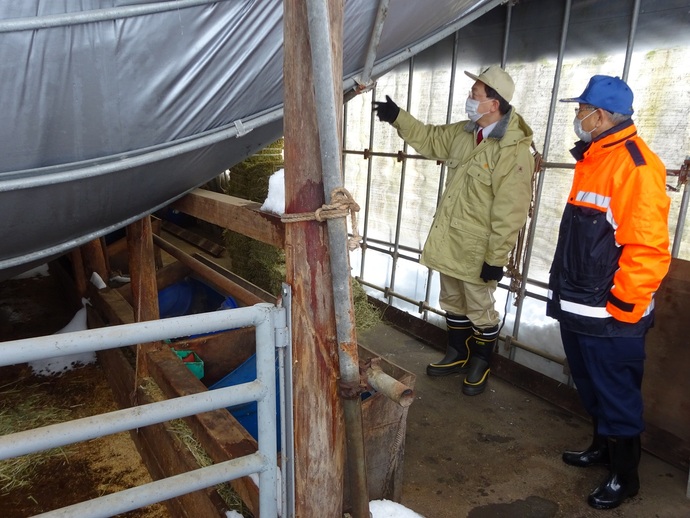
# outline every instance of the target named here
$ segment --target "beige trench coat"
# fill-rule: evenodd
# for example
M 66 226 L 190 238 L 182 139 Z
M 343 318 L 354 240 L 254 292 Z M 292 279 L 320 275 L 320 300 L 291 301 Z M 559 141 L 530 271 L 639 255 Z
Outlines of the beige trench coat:
M 506 266 L 520 230 L 526 222 L 532 193 L 532 178 L 534 159 L 530 149 L 533 132 L 520 115 L 512 108 L 497 124 L 488 138 L 476 146 L 474 134 L 476 123 L 466 121 L 445 125 L 425 125 L 402 109 L 393 125 L 404 140 L 420 154 L 429 158 L 445 161 L 448 171 L 446 185 L 421 256 L 421 263 L 439 272 L 467 282 L 481 283 L 480 274 L 483 262 L 493 266 Z

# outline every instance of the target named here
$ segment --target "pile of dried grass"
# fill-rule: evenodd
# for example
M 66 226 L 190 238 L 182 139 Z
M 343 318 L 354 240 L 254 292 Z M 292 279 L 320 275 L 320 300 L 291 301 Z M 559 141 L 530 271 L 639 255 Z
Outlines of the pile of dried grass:
M 69 420 L 68 410 L 55 408 L 49 397 L 45 395 L 39 384 L 6 390 L 0 393 L 0 435 L 5 435 Z M 40 466 L 53 457 L 65 454 L 62 448 L 53 449 L 0 461 L 0 495 L 5 495 L 17 489 L 30 485 L 33 476 L 39 470 Z

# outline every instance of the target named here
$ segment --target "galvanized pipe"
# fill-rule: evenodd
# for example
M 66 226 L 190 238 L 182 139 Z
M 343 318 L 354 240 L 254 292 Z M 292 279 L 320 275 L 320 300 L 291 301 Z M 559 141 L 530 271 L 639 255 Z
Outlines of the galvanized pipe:
M 342 102 L 336 102 L 335 91 L 341 86 L 335 84 L 329 9 L 328 0 L 307 0 L 307 8 L 317 117 L 324 189 L 327 201 L 334 189 L 342 187 L 340 134 L 337 110 L 341 110 Z M 359 387 L 360 379 L 356 332 L 354 317 L 348 247 L 347 223 L 345 218 L 328 219 L 328 231 L 329 247 L 341 382 L 347 386 Z M 346 433 L 352 514 L 354 518 L 370 518 L 362 420 L 361 397 L 357 393 L 355 397 L 343 397 L 343 404 Z
M 168 159 L 237 137 L 247 132 L 279 120 L 283 118 L 283 108 L 282 104 L 242 121 L 242 132 L 234 122 L 200 134 L 184 138 L 171 144 L 164 144 L 92 160 L 12 172 L 13 179 L 7 179 L 0 183 L 0 192 L 17 190 L 66 182 L 113 173 L 128 169 L 142 166 Z M 138 216 L 133 220 L 138 220 L 142 216 Z
M 636 33 L 639 17 L 641 0 L 635 0 L 627 44 L 622 79 L 626 82 L 628 77 Z
M 545 168 L 539 176 L 536 189 L 535 198 L 535 204 L 529 226 L 528 236 L 531 237 L 526 244 L 525 253 L 525 260 L 523 268 L 523 278 L 528 279 L 529 268 L 534 244 L 533 238 L 538 216 L 545 175 Z M 561 37 L 554 80 L 554 84 L 552 92 L 557 92 L 560 82 L 562 64 L 567 38 L 572 2 L 572 0 L 566 0 L 563 20 Z M 544 161 L 546 161 L 549 153 L 549 146 L 555 115 L 556 104 L 557 100 L 555 95 L 552 94 L 542 155 Z M 523 282 L 519 290 L 516 314 L 513 326 L 513 335 L 517 340 L 519 333 L 519 328 L 524 300 L 526 291 L 526 282 Z
M 378 46 L 382 32 L 385 19 L 387 15 L 390 0 L 379 0 L 379 4 L 370 40 L 362 74 L 358 82 L 359 84 L 358 89 L 363 90 L 370 86 L 371 80 L 371 75 L 373 68 Z
M 242 327 L 259 326 L 266 317 L 268 311 L 264 308 L 265 304 L 259 304 L 255 306 L 183 316 L 172 319 L 154 320 L 88 330 L 23 339 L 10 342 L 0 342 L 0 367 L 47 358 L 77 354 L 163 340 L 173 337 L 180 337 L 220 330 Z
M 687 157 L 684 163 L 679 174 L 681 175 L 681 180 L 683 184 L 683 192 L 676 229 L 674 234 L 674 238 L 672 248 L 672 257 L 677 258 L 679 253 L 687 214 L 688 205 L 690 194 L 687 187 L 687 178 L 688 170 L 690 170 L 690 157 Z
M 72 12 L 61 14 L 44 15 L 28 18 L 17 18 L 0 21 L 0 33 L 43 29 L 97 22 L 107 21 L 177 10 L 207 4 L 215 4 L 227 0 L 176 0 L 165 2 L 155 2 L 148 5 L 132 5 L 119 7 L 89 10 L 81 12 Z
M 481 6 L 440 30 L 433 36 L 406 48 L 396 54 L 374 66 L 372 70 L 372 77 L 379 77 L 399 64 L 405 62 L 413 56 L 428 48 L 456 32 L 463 27 L 469 24 L 491 10 L 495 7 L 505 2 L 505 0 L 491 0 Z M 342 90 L 346 91 L 355 89 L 357 85 L 357 80 L 355 76 L 351 76 L 345 79 Z
M 396 277 L 400 243 L 399 244 L 402 222 L 402 212 L 404 204 L 404 196 L 407 167 L 407 162 L 403 161 L 400 174 L 400 183 L 395 225 L 391 271 L 389 282 L 391 290 L 395 290 Z M 407 98 L 406 110 L 410 111 L 414 80 L 414 58 L 410 58 L 409 63 Z M 407 141 L 403 143 L 403 153 L 406 154 L 408 147 Z M 393 302 L 389 297 L 389 304 Z
M 414 399 L 414 390 L 382 371 L 379 365 L 372 362 L 371 366 L 366 371 L 368 383 L 378 392 L 379 392 L 402 407 L 407 407 L 411 405 Z
M 124 409 L 102 414 L 0 436 L 0 460 L 11 458 L 85 441 L 108 435 L 152 425 L 188 416 L 263 399 L 267 396 L 268 389 L 266 385 L 256 380 L 247 383 L 208 391 Z M 271 370 L 271 376 L 275 379 L 275 371 Z

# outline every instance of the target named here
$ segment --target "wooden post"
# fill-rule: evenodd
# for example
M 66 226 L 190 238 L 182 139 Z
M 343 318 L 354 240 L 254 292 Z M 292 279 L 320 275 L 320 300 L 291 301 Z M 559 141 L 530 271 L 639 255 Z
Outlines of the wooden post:
M 87 292 L 87 286 L 88 282 L 83 261 L 82 252 L 80 248 L 77 248 L 72 250 L 70 255 L 71 259 L 74 278 L 77 294 L 78 292 L 79 297 L 85 297 Z
M 106 252 L 104 248 L 101 239 L 96 239 L 82 245 L 81 250 L 84 266 L 90 279 L 93 272 L 97 273 L 106 284 L 109 279 L 108 263 L 106 260 Z
M 158 298 L 154 260 L 154 252 L 151 221 L 148 216 L 127 226 L 127 237 L 130 275 L 134 313 L 134 321 L 159 320 Z M 146 352 L 159 348 L 159 344 L 138 344 L 137 349 L 137 367 L 135 384 L 142 377 L 146 377 L 148 373 L 146 362 Z
M 339 368 L 326 224 L 313 221 L 285 224 L 286 281 L 292 286 L 292 310 L 295 471 L 295 515 L 304 518 L 342 516 L 343 484 L 345 457 L 343 413 L 338 387 Z M 324 203 L 324 196 L 313 84 L 307 14 L 304 0 L 285 0 L 284 5 L 284 108 L 286 213 L 313 212 Z M 342 1 L 330 0 L 334 34 L 342 35 Z M 341 71 L 337 69 L 336 85 L 342 84 Z

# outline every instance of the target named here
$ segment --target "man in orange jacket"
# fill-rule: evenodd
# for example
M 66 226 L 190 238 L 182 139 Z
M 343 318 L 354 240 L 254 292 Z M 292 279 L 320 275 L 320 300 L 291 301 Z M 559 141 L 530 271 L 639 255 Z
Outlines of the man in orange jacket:
M 654 320 L 654 296 L 670 265 L 668 218 L 670 200 L 665 191 L 666 167 L 638 135 L 632 119 L 633 93 L 625 82 L 616 77 L 595 74 L 579 97 L 560 101 L 580 103 L 575 110 L 574 129 L 580 140 L 571 151 L 576 160 L 573 183 L 560 225 L 559 236 L 550 275 L 547 314 L 559 321 L 563 345 L 576 388 L 586 410 L 592 417 L 594 425 L 593 443 L 584 451 L 565 451 L 562 461 L 577 466 L 608 465 L 609 475 L 588 497 L 589 505 L 599 509 L 612 509 L 639 492 L 640 435 L 644 428 L 641 388 L 645 356 L 644 337 Z

